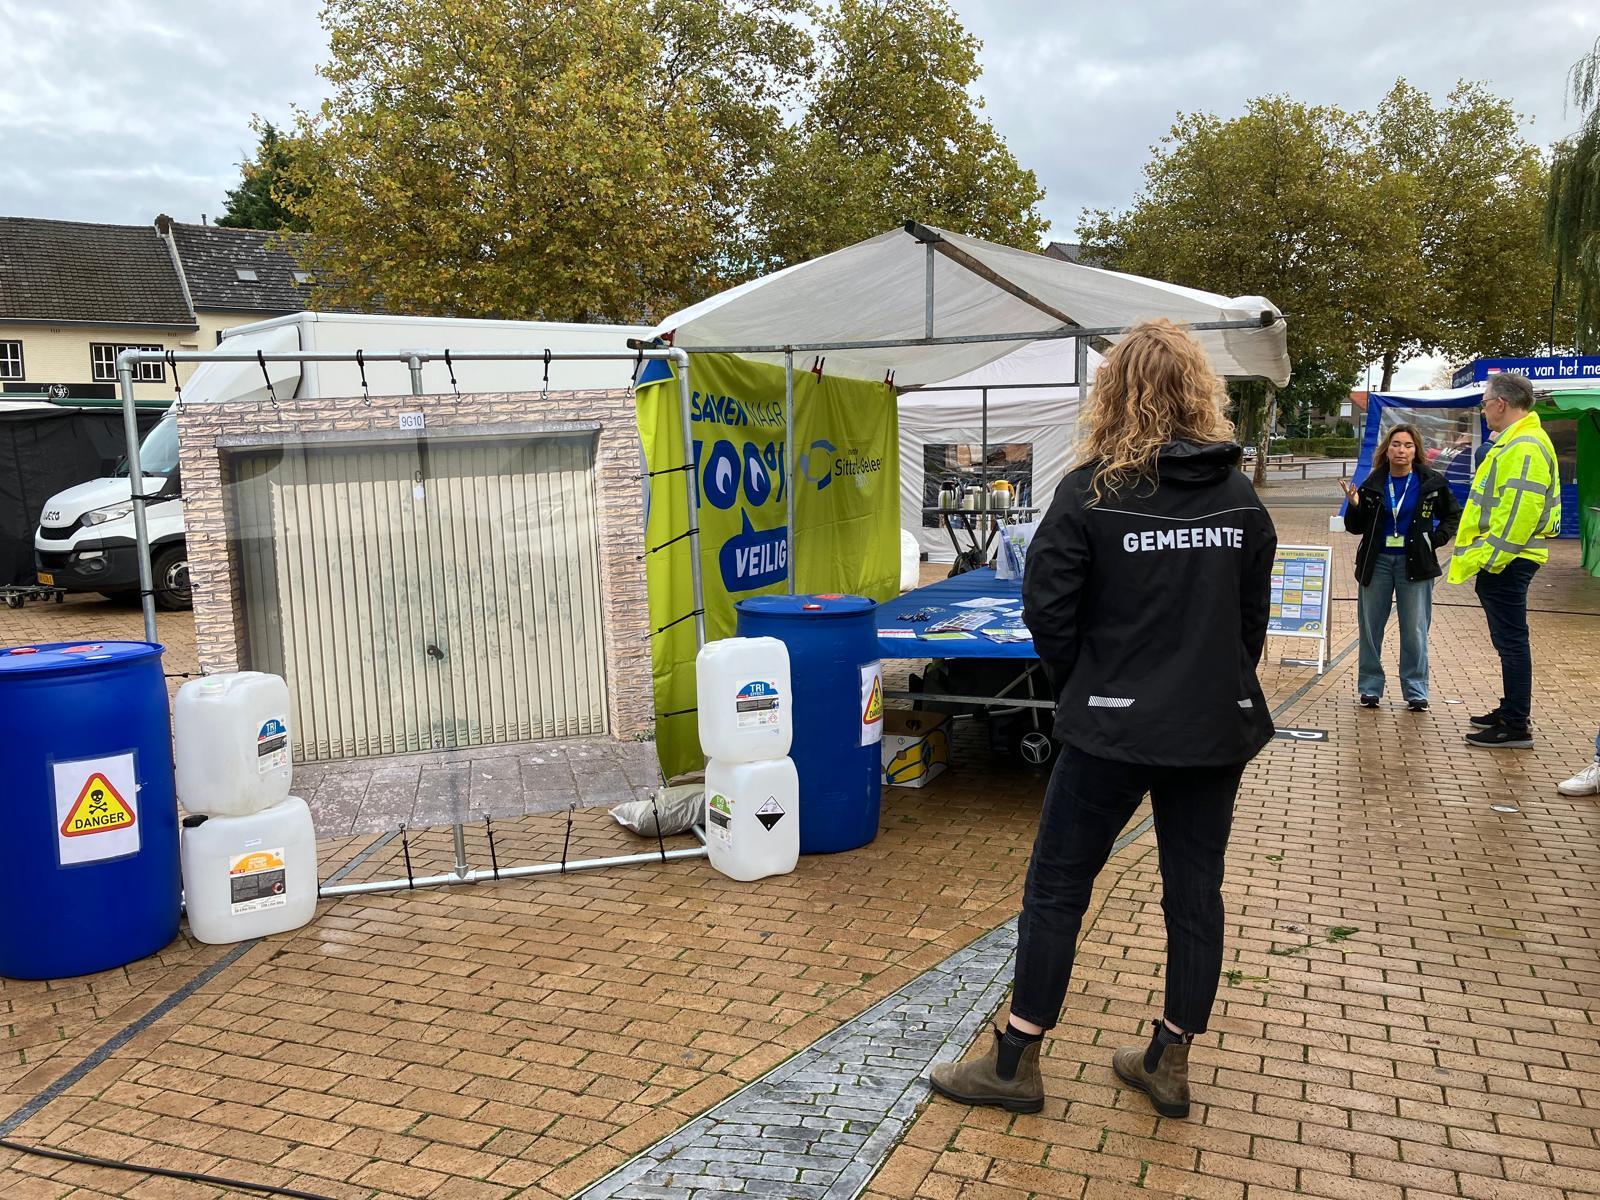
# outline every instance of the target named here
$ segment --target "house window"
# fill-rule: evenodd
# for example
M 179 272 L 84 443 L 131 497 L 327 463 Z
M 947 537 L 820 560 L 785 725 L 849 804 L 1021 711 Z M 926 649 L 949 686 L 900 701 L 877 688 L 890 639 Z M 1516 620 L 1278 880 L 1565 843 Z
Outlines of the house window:
M 92 378 L 95 382 L 117 382 L 116 359 L 123 350 L 162 351 L 164 347 L 157 345 L 143 345 L 90 343 Z M 134 364 L 134 379 L 138 382 L 165 382 L 165 365 L 159 361 Z
M 296 270 L 292 272 L 294 281 L 298 285 L 307 285 L 311 283 L 312 277 L 309 272 L 302 270 Z
M 22 343 L 19 339 L 9 341 L 0 341 L 0 380 L 22 380 L 25 376 Z
M 258 281 L 258 275 L 256 269 L 244 268 L 236 268 L 236 276 L 239 281 L 248 282 L 254 282 Z

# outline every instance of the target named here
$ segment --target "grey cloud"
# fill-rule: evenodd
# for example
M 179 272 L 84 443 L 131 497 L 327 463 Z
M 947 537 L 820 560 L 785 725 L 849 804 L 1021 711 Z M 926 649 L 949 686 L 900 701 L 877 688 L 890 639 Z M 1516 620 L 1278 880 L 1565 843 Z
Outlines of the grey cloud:
M 324 94 L 315 70 L 327 43 L 316 18 L 317 0 L 253 0 L 231 3 L 57 0 L 48 7 L 28 0 L 0 0 L 0 27 L 8 31 L 8 63 L 0 78 L 0 214 L 140 224 L 164 211 L 186 221 L 222 211 L 226 190 L 238 181 L 237 163 L 254 147 L 249 121 L 253 112 L 282 125 L 290 121 L 291 106 L 313 107 Z
M 1176 114 L 1200 110 L 1236 116 L 1249 98 L 1276 93 L 1353 110 L 1374 107 L 1399 75 L 1441 98 L 1461 78 L 1483 81 L 1527 116 L 1529 139 L 1546 145 L 1574 128 L 1577 114 L 1562 114 L 1566 71 L 1600 34 L 1600 4 L 1538 0 L 1518 6 L 1501 3 L 1395 0 L 1389 3 L 1203 4 L 1164 0 L 1117 5 L 1048 3 L 1043 0 L 953 0 L 964 24 L 984 41 L 982 89 L 988 114 L 1021 162 L 1037 172 L 1048 193 L 1044 208 L 1053 223 L 1052 236 L 1070 241 L 1082 208 L 1122 208 L 1137 194 L 1149 149 L 1167 133 Z

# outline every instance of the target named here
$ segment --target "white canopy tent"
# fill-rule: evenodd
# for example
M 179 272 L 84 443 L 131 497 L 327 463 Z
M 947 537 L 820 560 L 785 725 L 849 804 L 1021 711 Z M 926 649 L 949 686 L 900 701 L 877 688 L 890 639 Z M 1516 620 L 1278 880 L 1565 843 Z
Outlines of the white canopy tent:
M 1227 298 L 1155 280 L 1093 268 L 931 228 L 916 226 L 882 235 L 733 288 L 672 315 L 660 323 L 656 332 L 688 352 L 721 350 L 781 364 L 786 350 L 826 354 L 826 370 L 854 378 L 884 378 L 890 371 L 901 388 L 943 383 L 1015 351 L 1036 337 L 1099 336 L 1113 342 L 1131 325 L 1157 316 L 1192 325 L 1228 323 L 1236 327 L 1194 331 L 1218 373 L 1231 378 L 1262 378 L 1281 386 L 1290 376 L 1283 314 L 1262 297 Z
M 784 365 L 790 402 L 796 355 L 815 356 L 821 369 L 851 378 L 890 380 L 900 389 L 903 413 L 907 390 L 944 384 L 1039 341 L 1072 341 L 1075 360 L 1070 378 L 1081 401 L 1087 391 L 1089 343 L 1113 343 L 1140 321 L 1163 316 L 1186 326 L 1204 347 L 1215 371 L 1227 378 L 1260 378 L 1280 386 L 1290 377 L 1284 315 L 1261 296 L 1228 298 L 1143 277 L 1105 271 L 909 222 L 904 227 L 749 282 L 675 313 L 658 324 L 654 334 L 687 353 L 726 353 Z M 696 609 L 702 609 L 696 492 L 691 479 L 687 491 Z M 786 477 L 793 478 L 793 403 L 784 404 L 788 416 Z M 794 561 L 793 490 L 788 491 L 788 560 Z M 685 443 L 690 441 L 688 401 L 682 414 Z

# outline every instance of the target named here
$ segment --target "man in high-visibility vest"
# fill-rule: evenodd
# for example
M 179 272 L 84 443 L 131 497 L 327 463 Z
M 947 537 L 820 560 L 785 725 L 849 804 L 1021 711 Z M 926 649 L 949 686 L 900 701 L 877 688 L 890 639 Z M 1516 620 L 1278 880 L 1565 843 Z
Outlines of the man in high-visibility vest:
M 1492 748 L 1530 748 L 1533 744 L 1530 724 L 1532 665 L 1527 619 L 1527 596 L 1532 577 L 1549 556 L 1548 543 L 1560 530 L 1560 485 L 1556 454 L 1538 416 L 1531 411 L 1536 400 L 1531 386 L 1524 376 L 1504 372 L 1492 375 L 1486 383 L 1482 408 L 1484 421 L 1495 435 L 1493 444 L 1475 472 L 1447 576 L 1452 585 L 1473 579 L 1502 668 L 1502 695 L 1498 707 L 1483 716 L 1470 718 L 1475 730 L 1465 737 L 1469 745 Z

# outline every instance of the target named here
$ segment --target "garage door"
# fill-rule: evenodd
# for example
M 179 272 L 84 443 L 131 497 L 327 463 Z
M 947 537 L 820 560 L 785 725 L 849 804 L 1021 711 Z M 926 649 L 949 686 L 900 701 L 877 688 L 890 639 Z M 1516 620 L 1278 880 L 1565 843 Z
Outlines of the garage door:
M 237 453 L 231 460 L 231 504 L 239 546 L 249 664 L 284 676 L 290 684 L 296 757 L 307 762 L 604 733 L 606 707 L 593 472 L 594 437 L 588 434 L 330 446 Z

